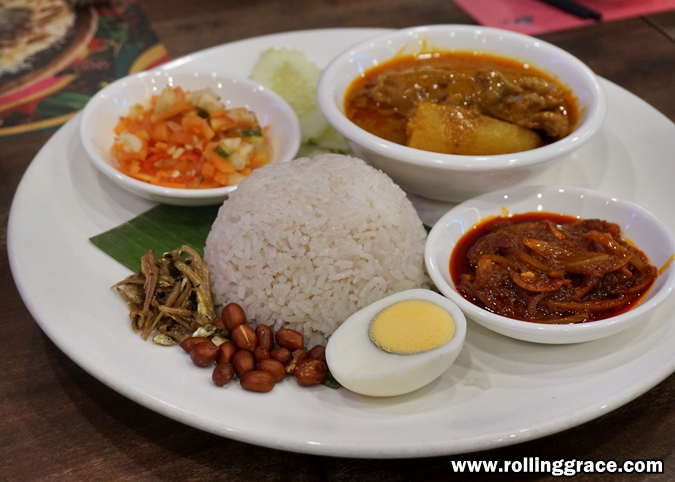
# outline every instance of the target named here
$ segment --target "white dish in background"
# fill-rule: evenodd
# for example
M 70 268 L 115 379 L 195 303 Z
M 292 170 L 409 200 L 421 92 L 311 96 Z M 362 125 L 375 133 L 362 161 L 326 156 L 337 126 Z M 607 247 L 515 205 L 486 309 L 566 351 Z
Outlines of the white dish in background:
M 121 224 L 153 206 L 152 202 L 130 195 L 91 165 L 77 135 L 78 117 L 55 132 L 28 168 L 14 197 L 8 227 L 8 254 L 15 282 L 30 312 L 55 345 L 86 371 L 119 393 L 161 414 L 191 426 L 237 440 L 283 450 L 342 457 L 421 457 L 477 451 L 523 442 L 570 428 L 612 411 L 653 387 L 675 371 L 675 297 L 670 298 L 643 322 L 611 337 L 583 344 L 551 346 L 523 342 L 504 337 L 473 323 L 468 328 L 463 349 L 452 366 L 440 378 L 412 394 L 379 401 L 320 386 L 304 390 L 285 382 L 266 395 L 244 392 L 235 384 L 221 390 L 210 382 L 210 373 L 194 366 L 181 351 L 146 343 L 130 330 L 126 305 L 109 287 L 129 274 L 128 270 L 93 246 L 88 238 Z M 671 229 L 675 229 L 675 170 L 668 168 L 675 148 L 675 125 L 649 105 L 614 84 L 603 80 L 609 103 L 609 116 L 598 135 L 575 153 L 560 168 L 538 183 L 575 185 L 599 190 L 635 202 L 651 211 Z M 336 29 L 295 32 L 250 39 L 220 46 L 173 61 L 165 68 L 204 71 L 220 65 L 224 72 L 246 77 L 261 51 L 273 47 L 299 48 L 322 67 L 344 48 L 383 31 L 366 29 Z M 425 223 L 433 225 L 452 205 L 412 197 Z
M 196 206 L 222 203 L 230 192 L 235 190 L 237 186 L 203 189 L 183 189 L 158 186 L 135 179 L 116 169 L 117 162 L 110 150 L 114 142 L 114 128 L 122 117 L 126 116 L 132 106 L 139 103 L 144 105 L 149 102 L 152 95 L 158 95 L 166 85 L 177 86 L 189 91 L 195 91 L 209 87 L 220 96 L 220 100 L 227 109 L 245 107 L 255 113 L 261 126 L 271 126 L 269 134 L 272 150 L 272 162 L 284 162 L 294 159 L 300 144 L 301 134 L 297 117 L 287 102 L 274 92 L 242 76 L 232 76 L 213 71 L 193 72 L 174 72 L 160 69 L 136 74 L 122 78 L 110 84 L 94 95 L 82 111 L 80 126 L 80 139 L 92 163 L 114 182 L 131 192 L 152 201 L 175 205 Z
M 436 287 L 459 306 L 470 319 L 495 332 L 521 340 L 540 343 L 560 344 L 584 342 L 603 338 L 617 333 L 646 318 L 649 313 L 664 302 L 675 289 L 675 266 L 669 266 L 675 253 L 675 237 L 665 225 L 646 210 L 634 204 L 597 191 L 575 187 L 549 186 L 526 186 L 486 194 L 464 202 L 450 210 L 434 226 L 427 239 L 425 258 L 427 269 Z M 623 236 L 637 246 L 657 269 L 668 266 L 659 276 L 647 294 L 634 309 L 609 318 L 580 324 L 549 324 L 521 321 L 492 313 L 470 302 L 458 292 L 450 276 L 449 265 L 451 255 L 457 242 L 473 226 L 489 217 L 529 213 L 538 212 L 569 215 L 582 219 L 601 219 L 616 223 L 621 227 Z
M 600 128 L 605 118 L 607 107 L 606 95 L 594 73 L 582 61 L 560 48 L 536 38 L 515 32 L 481 26 L 459 25 L 430 25 L 391 31 L 347 48 L 329 64 L 321 75 L 317 89 L 317 102 L 322 112 L 331 125 L 344 136 L 354 153 L 387 174 L 406 191 L 425 197 L 446 201 L 459 202 L 484 193 L 524 183 L 566 161 L 568 155 L 590 140 Z M 567 136 L 550 144 L 532 150 L 496 155 L 460 155 L 439 153 L 412 148 L 383 139 L 364 130 L 348 119 L 344 112 L 345 94 L 353 82 L 369 70 L 394 58 L 438 51 L 445 52 L 476 52 L 502 57 L 527 64 L 554 77 L 572 91 L 578 102 L 579 118 L 574 130 Z

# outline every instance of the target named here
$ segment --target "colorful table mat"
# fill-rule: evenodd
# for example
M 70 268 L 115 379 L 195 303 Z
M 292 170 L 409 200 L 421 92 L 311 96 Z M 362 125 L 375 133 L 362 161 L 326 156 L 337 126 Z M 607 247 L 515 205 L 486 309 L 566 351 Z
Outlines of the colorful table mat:
M 135 0 L 109 0 L 97 3 L 98 7 L 76 8 L 75 13 L 75 23 L 64 40 L 57 45 L 28 59 L 26 66 L 15 72 L 3 72 L 0 76 L 0 139 L 57 128 L 77 113 L 97 91 L 118 78 L 155 67 L 169 60 L 166 49 L 158 40 L 142 10 Z
M 554 31 L 574 28 L 593 24 L 597 21 L 590 19 L 582 19 L 539 0 L 454 0 L 456 4 L 481 25 L 506 29 L 530 35 L 536 35 Z M 601 13 L 603 22 L 658 13 L 669 10 L 675 9 L 675 0 L 575 0 L 576 3 Z

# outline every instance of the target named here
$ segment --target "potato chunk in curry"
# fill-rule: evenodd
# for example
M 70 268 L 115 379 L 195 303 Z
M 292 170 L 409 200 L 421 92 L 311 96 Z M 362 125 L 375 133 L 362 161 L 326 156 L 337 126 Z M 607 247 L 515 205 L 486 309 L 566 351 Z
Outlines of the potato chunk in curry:
M 441 105 L 430 102 L 422 102 L 417 105 L 416 113 L 407 123 L 408 143 L 409 147 L 440 153 L 466 155 L 488 155 L 518 152 L 532 149 L 541 145 L 541 138 L 536 132 L 490 117 L 479 114 L 477 110 L 447 105 Z

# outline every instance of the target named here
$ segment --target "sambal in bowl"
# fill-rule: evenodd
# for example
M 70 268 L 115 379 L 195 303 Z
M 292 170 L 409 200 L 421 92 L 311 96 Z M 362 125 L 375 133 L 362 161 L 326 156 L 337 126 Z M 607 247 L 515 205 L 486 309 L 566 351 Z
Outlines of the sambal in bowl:
M 355 155 L 386 173 L 407 192 L 438 200 L 460 202 L 480 194 L 517 185 L 547 171 L 590 139 L 601 128 L 606 112 L 606 96 L 597 78 L 583 62 L 558 47 L 529 36 L 498 29 L 461 25 L 434 25 L 387 32 L 349 48 L 335 58 L 322 73 L 317 89 L 318 105 L 329 123 L 344 136 Z
M 529 186 L 485 194 L 457 205 L 436 223 L 429 234 L 425 250 L 425 262 L 431 278 L 440 292 L 455 302 L 470 319 L 498 333 L 525 341 L 554 344 L 584 342 L 606 337 L 628 328 L 644 318 L 667 298 L 675 288 L 675 267 L 670 265 L 675 257 L 675 237 L 665 225 L 649 212 L 631 202 L 617 199 L 608 194 L 583 188 L 551 186 Z

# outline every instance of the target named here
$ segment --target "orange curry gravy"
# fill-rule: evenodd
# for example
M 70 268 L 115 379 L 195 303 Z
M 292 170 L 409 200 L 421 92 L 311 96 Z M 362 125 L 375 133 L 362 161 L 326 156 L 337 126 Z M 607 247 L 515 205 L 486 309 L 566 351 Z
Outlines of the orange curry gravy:
M 573 217 L 548 213 L 525 213 L 506 218 L 501 217 L 491 218 L 473 227 L 459 241 L 453 251 L 449 265 L 450 275 L 458 290 L 467 300 L 487 310 L 507 317 L 531 322 L 559 324 L 587 322 L 611 317 L 629 310 L 647 293 L 658 275 L 657 269 L 650 264 L 645 254 L 622 239 L 619 225 L 598 219 L 579 220 Z
M 575 127 L 579 116 L 578 102 L 570 90 L 551 76 L 526 64 L 505 58 L 472 52 L 438 52 L 424 55 L 398 57 L 369 70 L 351 84 L 347 91 L 344 102 L 346 116 L 363 129 L 377 136 L 405 146 L 408 138 L 406 126 L 419 102 L 430 102 L 438 104 L 474 108 L 484 115 L 515 124 L 542 134 L 543 143 L 549 143 L 565 136 Z

